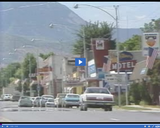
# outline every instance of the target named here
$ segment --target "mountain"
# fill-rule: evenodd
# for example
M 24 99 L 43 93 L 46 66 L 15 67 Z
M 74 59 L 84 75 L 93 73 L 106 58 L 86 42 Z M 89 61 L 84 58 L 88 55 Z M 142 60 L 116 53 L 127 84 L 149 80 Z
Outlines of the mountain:
M 45 38 L 57 40 L 68 40 L 76 37 L 73 34 L 80 26 L 81 25 L 85 24 L 85 21 L 67 7 L 59 3 L 55 2 L 0 2 L 1 12 L 1 25 L 0 23 L 1 32 L 10 33 L 10 34 L 27 36 L 33 38 Z M 54 24 L 58 24 L 60 25 L 55 25 L 52 29 L 48 26 L 52 23 Z M 64 25 L 66 26 L 64 28 L 63 24 Z
M 9 63 L 9 60 L 16 61 L 24 56 L 19 56 L 24 54 L 20 53 L 17 53 L 11 56 L 7 53 L 13 52 L 15 48 L 20 48 L 27 44 L 38 47 L 40 52 L 44 52 L 43 53 L 52 51 L 60 54 L 70 52 L 71 50 L 71 46 L 76 38 L 75 31 L 79 29 L 80 25 L 84 25 L 86 22 L 76 14 L 64 5 L 57 2 L 0 2 L 0 11 L 1 15 L 0 20 L 1 20 L 0 27 L 0 59 L 1 57 L 0 63 L 2 62 L 2 58 L 12 58 L 4 61 Z M 123 29 L 119 28 L 119 42 L 123 42 L 131 37 L 136 34 L 141 34 L 140 29 Z M 31 51 L 35 53 L 35 48 L 25 48 L 26 52 L 31 52 Z M 116 38 L 116 31 L 113 35 L 113 38 Z M 51 24 L 56 24 L 52 27 L 48 26 Z M 34 37 L 35 41 L 31 42 Z
M 118 31 L 118 38 L 119 42 L 124 42 L 129 39 L 132 38 L 133 35 L 142 35 L 142 31 L 140 29 L 134 28 L 126 29 L 128 28 L 124 29 L 126 28 L 119 28 Z M 114 33 L 113 31 L 113 37 L 111 38 L 116 39 L 116 32 L 117 34 L 116 30 Z

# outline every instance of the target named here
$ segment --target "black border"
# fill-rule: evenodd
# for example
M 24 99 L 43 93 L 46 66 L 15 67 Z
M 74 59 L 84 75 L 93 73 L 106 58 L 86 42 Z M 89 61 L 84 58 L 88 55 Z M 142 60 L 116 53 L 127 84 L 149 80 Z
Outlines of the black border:
M 18 124 L 16 125 L 21 124 L 92 124 L 90 125 L 95 124 L 160 124 L 160 121 L 158 122 L 0 122 L 0 124 Z M 80 1 L 74 1 L 75 3 L 78 2 L 159 2 L 158 0 L 150 1 L 146 1 L 148 0 L 144 1 L 143 0 L 139 1 L 138 0 L 136 1 L 137 0 L 133 1 L 127 1 L 123 0 L 123 1 L 118 0 L 114 1 L 104 1 L 102 0 L 98 1 L 93 1 L 95 0 L 89 1 L 90 0 L 86 1 L 82 0 Z M 64 1 L 58 0 L 60 1 L 44 1 L 38 0 L 40 1 L 33 0 L 35 1 L 28 1 L 30 0 L 26 1 L 17 1 L 19 0 L 15 1 L 16 2 L 72 2 L 72 0 L 68 1 L 62 0 Z M 9 1 L 5 0 L 7 1 L 2 0 L 4 1 L 0 1 L 3 2 L 15 2 L 11 0 Z M 158 118 L 160 119 L 160 117 Z

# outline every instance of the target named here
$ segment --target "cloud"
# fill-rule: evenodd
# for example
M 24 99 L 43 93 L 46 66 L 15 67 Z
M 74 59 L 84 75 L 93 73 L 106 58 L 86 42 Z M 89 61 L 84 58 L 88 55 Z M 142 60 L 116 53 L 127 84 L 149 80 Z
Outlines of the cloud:
M 144 15 L 140 16 L 135 16 L 135 18 L 141 20 L 139 19 L 144 19 L 146 16 L 147 15 Z

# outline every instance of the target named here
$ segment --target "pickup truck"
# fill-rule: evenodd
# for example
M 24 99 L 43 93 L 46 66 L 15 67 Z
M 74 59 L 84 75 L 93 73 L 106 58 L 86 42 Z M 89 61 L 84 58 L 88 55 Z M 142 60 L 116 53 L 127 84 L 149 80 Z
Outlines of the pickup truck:
M 83 111 L 87 111 L 88 108 L 102 108 L 106 111 L 112 111 L 112 107 L 114 104 L 114 97 L 107 88 L 95 87 L 87 87 L 84 93 L 80 95 L 80 110 Z

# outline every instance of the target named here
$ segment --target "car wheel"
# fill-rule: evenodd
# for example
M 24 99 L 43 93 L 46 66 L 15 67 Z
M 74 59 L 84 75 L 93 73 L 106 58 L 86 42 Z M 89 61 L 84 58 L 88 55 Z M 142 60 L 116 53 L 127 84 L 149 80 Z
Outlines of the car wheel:
M 82 102 L 81 106 L 82 106 L 83 111 L 87 111 L 88 109 L 86 104 Z
M 109 109 L 109 111 L 112 111 L 112 106 L 110 106 Z
M 83 108 L 81 104 L 80 107 L 80 111 L 83 111 Z

